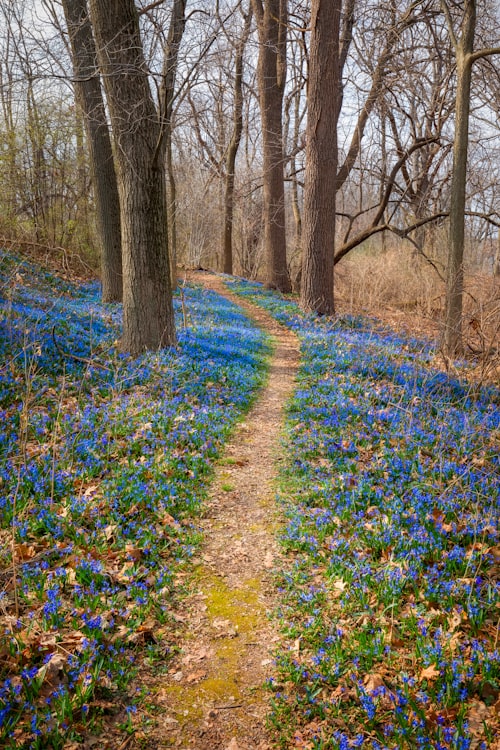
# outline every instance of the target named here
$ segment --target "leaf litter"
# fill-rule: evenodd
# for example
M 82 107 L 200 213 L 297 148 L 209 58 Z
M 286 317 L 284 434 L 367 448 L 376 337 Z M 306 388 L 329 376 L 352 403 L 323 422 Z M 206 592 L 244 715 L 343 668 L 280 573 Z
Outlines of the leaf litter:
M 498 392 L 469 387 L 432 369 L 433 351 L 424 343 L 404 339 L 349 316 L 323 321 L 307 320 L 290 302 L 250 284 L 237 288 L 301 335 L 303 362 L 298 391 L 288 411 L 286 460 L 272 456 L 284 465 L 287 513 L 296 504 L 283 539 L 289 564 L 267 539 L 277 526 L 272 514 L 273 492 L 266 494 L 250 523 L 259 487 L 273 462 L 254 445 L 248 457 L 241 448 L 252 440 L 247 417 L 224 457 L 201 524 L 192 521 L 204 498 L 192 490 L 204 481 L 229 429 L 228 408 L 244 409 L 255 386 L 263 347 L 254 336 L 251 346 L 239 315 L 210 297 L 210 315 L 217 308 L 217 324 L 207 318 L 207 294 L 188 289 L 190 316 L 200 328 L 184 332 L 181 365 L 145 358 L 130 372 L 130 361 L 115 357 L 112 371 L 66 363 L 51 348 L 51 325 L 64 325 L 70 306 L 69 346 L 86 358 L 116 336 L 119 312 L 110 306 L 102 313 L 95 288 L 81 289 L 43 277 L 52 299 L 43 302 L 44 317 L 30 311 L 35 283 L 23 287 L 23 273 L 8 317 L 3 318 L 2 423 L 7 462 L 0 467 L 0 488 L 16 500 L 19 522 L 13 526 L 8 506 L 1 506 L 2 664 L 1 727 L 9 747 L 105 748 L 185 746 L 204 748 L 268 748 L 275 740 L 287 748 L 396 748 L 417 745 L 448 750 L 494 748 L 499 729 L 498 606 Z M 274 707 L 272 736 L 264 728 L 266 698 L 258 686 L 274 665 L 268 651 L 289 637 L 269 684 Z M 279 610 L 283 633 L 280 638 L 265 615 L 277 602 L 272 580 L 273 564 L 282 569 L 281 587 L 293 593 Z M 250 350 L 256 354 L 251 367 L 227 370 L 227 362 Z M 143 493 L 146 487 L 163 487 L 157 507 Z M 158 419 L 165 396 L 160 384 L 175 408 Z M 250 465 L 243 492 L 235 475 Z M 154 522 L 141 534 L 141 519 L 152 512 Z M 120 468 L 120 481 L 109 476 L 109 462 Z M 28 344 L 22 368 L 15 351 Z M 210 364 L 206 371 L 195 369 L 200 356 Z M 191 589 L 182 606 L 173 595 Z M 239 351 L 227 341 L 241 335 Z M 201 531 L 209 542 L 198 552 Z M 74 394 L 68 384 L 72 377 L 79 384 Z M 255 456 L 264 473 L 255 475 Z
M 282 408 L 292 390 L 298 355 L 296 338 L 279 327 L 264 313 L 250 309 L 250 314 L 266 330 L 271 329 L 275 347 L 265 387 L 253 407 L 231 438 L 217 467 L 201 525 L 204 541 L 195 559 L 192 586 L 195 592 L 186 601 L 182 617 L 180 652 L 165 677 L 159 681 L 153 671 L 143 679 L 162 712 L 149 736 L 153 739 L 160 734 L 166 746 L 221 750 L 265 750 L 271 747 L 271 737 L 266 726 L 268 704 L 264 683 L 272 674 L 273 654 L 279 634 L 269 616 L 278 603 L 273 583 L 274 568 L 280 556 L 274 535 L 278 520 L 274 502 L 276 470 L 274 466 L 279 459 L 279 437 L 283 419 Z M 222 294 L 228 294 L 216 276 L 205 276 L 200 279 Z

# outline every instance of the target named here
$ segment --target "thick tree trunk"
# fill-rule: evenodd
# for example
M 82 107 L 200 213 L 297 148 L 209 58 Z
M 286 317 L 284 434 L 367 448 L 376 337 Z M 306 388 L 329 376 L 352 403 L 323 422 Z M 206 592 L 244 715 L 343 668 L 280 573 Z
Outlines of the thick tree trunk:
M 339 34 L 341 7 L 341 0 L 312 0 L 311 39 L 309 70 L 308 107 L 305 185 L 303 219 L 303 252 L 301 286 L 301 305 L 304 310 L 324 314 L 332 314 L 334 310 L 333 277 L 335 237 L 335 202 L 338 159 L 336 123 L 338 114 L 339 92 Z
M 134 354 L 175 344 L 175 332 L 169 266 L 165 174 L 161 147 L 162 133 L 159 117 L 152 98 L 139 30 L 138 15 L 133 0 L 90 0 L 91 18 L 96 38 L 99 63 L 103 74 L 115 143 L 121 211 L 124 283 L 123 301 L 124 313 L 123 348 Z
M 460 38 L 456 42 L 457 88 L 455 111 L 455 131 L 453 149 L 453 164 L 449 226 L 449 240 L 444 337 L 444 350 L 449 357 L 462 353 L 462 322 L 464 273 L 463 268 L 467 165 L 471 84 L 472 55 L 474 43 L 476 17 L 475 0 L 466 0 Z
M 122 258 L 119 198 L 111 144 L 97 66 L 96 50 L 86 0 L 62 0 L 70 41 L 75 79 L 75 89 L 77 101 L 83 114 L 90 157 L 91 172 L 94 189 L 101 258 L 102 298 L 104 302 L 122 301 Z
M 286 0 L 251 0 L 257 20 L 259 39 L 258 79 L 263 137 L 263 150 L 264 238 L 266 261 L 266 285 L 284 292 L 291 292 L 291 285 L 287 267 L 284 185 L 282 108 L 286 71 L 286 28 L 287 21 Z
M 463 267 L 464 245 L 464 224 L 466 193 L 466 183 L 471 75 L 471 65 L 464 60 L 462 55 L 457 55 L 457 94 L 455 116 L 455 130 L 449 228 L 449 252 L 448 257 L 444 344 L 446 353 L 451 356 L 462 353 L 462 325 L 464 272 Z

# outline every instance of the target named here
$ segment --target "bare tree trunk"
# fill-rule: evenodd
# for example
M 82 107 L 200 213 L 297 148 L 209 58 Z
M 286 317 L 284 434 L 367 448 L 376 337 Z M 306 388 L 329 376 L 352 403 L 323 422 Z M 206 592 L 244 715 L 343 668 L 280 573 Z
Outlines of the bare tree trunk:
M 457 54 L 457 95 L 455 113 L 455 129 L 449 227 L 449 251 L 448 258 L 444 342 L 446 353 L 450 355 L 460 354 L 462 350 L 462 318 L 464 273 L 463 269 L 466 184 L 470 97 L 471 75 L 471 65 L 464 59 L 462 54 Z
M 233 130 L 226 157 L 226 170 L 224 196 L 224 235 L 223 258 L 223 272 L 229 274 L 233 274 L 233 249 L 232 245 L 233 229 L 234 199 L 235 167 L 237 154 L 242 134 L 243 124 L 243 92 L 242 88 L 243 76 L 243 60 L 245 47 L 249 34 L 252 15 L 250 7 L 245 16 L 243 33 L 237 47 L 236 53 L 234 87 L 233 118 Z
M 303 120 L 305 116 L 303 99 L 303 95 L 307 85 L 305 70 L 307 63 L 306 56 L 305 43 L 302 39 L 302 44 L 298 45 L 299 59 L 294 59 L 293 82 L 293 87 L 284 108 L 286 116 L 284 137 L 288 141 L 288 134 L 291 130 L 290 154 L 288 168 L 288 177 L 291 195 L 290 199 L 294 226 L 293 247 L 289 264 L 293 287 L 294 291 L 300 291 L 302 247 L 302 217 L 301 190 L 299 193 L 299 174 L 302 164 L 297 161 L 298 154 L 305 148 L 305 135 L 302 131 Z
M 457 89 L 455 109 L 455 130 L 453 150 L 453 164 L 449 226 L 449 252 L 448 256 L 444 343 L 445 352 L 450 356 L 462 353 L 462 319 L 464 274 L 463 269 L 464 239 L 467 163 L 472 61 L 476 19 L 475 0 L 466 0 L 461 29 L 461 37 L 455 40 L 455 46 L 457 70 Z
M 299 193 L 298 182 L 295 176 L 292 179 L 291 191 L 292 189 L 292 208 L 294 220 L 294 250 L 300 259 L 300 253 L 302 246 L 302 216 L 299 198 Z M 292 173 L 295 175 L 296 170 L 296 160 L 294 156 L 291 162 Z M 297 279 L 300 287 L 301 269 Z
M 263 181 L 264 203 L 264 239 L 266 259 L 266 284 L 283 292 L 291 292 L 291 285 L 287 267 L 284 184 L 282 107 L 286 72 L 286 51 L 287 15 L 286 0 L 251 0 L 257 20 L 259 44 L 258 79 L 263 138 L 263 156 L 264 170 Z
M 48 221 L 48 197 L 49 193 L 45 160 L 45 136 L 38 112 L 38 103 L 34 95 L 33 78 L 31 74 L 27 79 L 26 106 L 27 116 L 27 130 L 31 151 L 31 160 L 32 164 L 31 173 L 31 192 L 32 196 L 31 205 L 36 241 L 41 244 L 48 245 L 50 241 Z
M 493 267 L 493 275 L 496 277 L 500 277 L 500 228 L 499 226 L 497 236 L 497 244 Z
M 176 187 L 172 155 L 172 117 L 179 49 L 185 29 L 186 20 L 185 13 L 187 0 L 174 0 L 167 40 L 164 52 L 164 61 L 162 75 L 162 85 L 160 91 L 160 110 L 162 114 L 162 151 L 166 166 L 168 181 L 169 247 L 170 251 L 171 282 L 174 289 L 177 285 L 177 210 Z
M 454 32 L 451 10 L 446 0 L 441 0 L 441 7 L 446 20 L 451 41 L 455 51 L 457 71 L 457 90 L 455 108 L 455 132 L 453 148 L 453 168 L 451 188 L 449 231 L 449 242 L 444 334 L 443 339 L 443 349 L 448 356 L 458 355 L 463 352 L 462 331 L 463 287 L 464 274 L 463 265 L 468 144 L 472 65 L 477 60 L 487 56 L 500 54 L 500 47 L 487 48 L 474 51 L 474 43 L 476 23 L 476 0 L 465 0 L 459 37 Z
M 169 237 L 169 251 L 171 274 L 171 280 L 172 290 L 177 289 L 177 262 L 178 254 L 177 231 L 177 188 L 174 168 L 172 146 L 172 134 L 170 128 L 166 135 L 166 172 L 168 185 L 167 196 L 167 206 Z
M 94 207 L 97 201 L 89 189 L 89 158 L 87 144 L 88 139 L 85 132 L 85 117 L 81 108 L 76 106 L 75 113 L 76 153 L 78 179 L 77 184 L 77 204 L 75 216 L 80 226 L 79 236 L 87 246 L 95 245 L 95 234 L 93 224 L 94 215 L 98 211 Z M 62 236 L 59 245 L 65 242 Z M 100 251 L 100 258 L 102 266 L 102 251 Z M 120 265 L 121 263 L 121 245 L 120 247 Z M 117 301 L 121 301 L 120 297 Z
M 334 310 L 333 277 L 335 236 L 335 212 L 336 180 L 338 162 L 337 135 L 336 127 L 339 101 L 339 37 L 341 0 L 313 0 L 312 5 L 310 58 L 309 66 L 308 111 L 305 186 L 303 218 L 303 252 L 301 286 L 301 307 L 306 311 L 313 311 L 320 314 L 332 314 Z
M 91 17 L 96 39 L 98 57 L 104 80 L 114 137 L 120 196 L 124 277 L 123 300 L 124 315 L 123 348 L 133 354 L 174 344 L 176 340 L 170 278 L 165 175 L 160 120 L 152 98 L 139 28 L 138 14 L 133 0 L 90 0 Z
M 104 302 L 121 301 L 123 281 L 122 274 L 122 258 L 119 197 L 111 144 L 98 72 L 95 45 L 86 0 L 62 0 L 70 41 L 75 79 L 75 89 L 78 103 L 83 114 L 90 156 L 91 172 L 95 195 L 96 209 L 101 255 L 102 298 Z

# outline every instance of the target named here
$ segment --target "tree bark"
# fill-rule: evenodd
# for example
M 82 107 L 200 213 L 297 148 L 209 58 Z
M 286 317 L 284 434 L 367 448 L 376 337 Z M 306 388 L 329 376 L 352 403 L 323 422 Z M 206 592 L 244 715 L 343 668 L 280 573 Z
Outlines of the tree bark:
M 305 185 L 303 219 L 303 252 L 301 286 L 301 309 L 322 314 L 332 314 L 334 310 L 333 275 L 335 238 L 335 205 L 337 168 L 338 164 L 337 131 L 336 127 L 339 102 L 339 37 L 341 0 L 313 0 L 312 5 L 310 57 L 309 67 L 308 110 Z
M 75 80 L 75 90 L 77 102 L 83 114 L 90 157 L 91 172 L 94 189 L 98 230 L 100 243 L 101 260 L 102 298 L 104 302 L 122 301 L 122 273 L 121 234 L 119 197 L 111 143 L 97 67 L 97 55 L 86 0 L 62 0 L 69 35 Z
M 493 266 L 493 275 L 496 277 L 500 277 L 500 228 L 499 226 L 497 236 L 497 244 L 496 249 Z
M 186 24 L 185 12 L 187 0 L 174 0 L 167 40 L 164 52 L 164 62 L 162 74 L 162 84 L 160 90 L 160 108 L 162 115 L 162 150 L 168 177 L 169 246 L 170 254 L 171 280 L 173 289 L 177 286 L 177 215 L 176 185 L 173 165 L 172 142 L 172 116 L 179 51 Z
M 283 152 L 283 132 L 282 113 L 286 68 L 287 0 L 251 0 L 257 22 L 259 41 L 258 80 L 263 139 L 263 156 L 264 238 L 266 262 L 266 285 L 286 293 L 292 291 L 287 265 L 285 210 Z
M 124 321 L 122 343 L 124 350 L 137 354 L 147 349 L 156 349 L 174 344 L 176 340 L 170 278 L 165 175 L 163 159 L 161 123 L 152 98 L 139 28 L 138 15 L 133 0 L 90 0 L 91 18 L 96 38 L 99 63 L 103 74 L 115 145 L 121 212 L 124 281 L 123 294 Z
M 464 273 L 463 268 L 466 189 L 471 84 L 472 58 L 474 43 L 476 16 L 475 0 L 466 0 L 460 38 L 454 40 L 457 69 L 457 88 L 455 108 L 455 131 L 453 149 L 453 166 L 451 188 L 449 228 L 449 240 L 443 349 L 449 357 L 462 354 L 462 325 Z
M 166 159 L 167 193 L 167 205 L 169 238 L 168 236 L 169 248 L 171 282 L 172 290 L 177 289 L 177 260 L 178 256 L 177 233 L 177 186 L 174 165 L 172 142 L 172 133 L 170 128 L 166 137 Z
M 252 15 L 250 7 L 245 16 L 244 27 L 241 38 L 237 46 L 236 52 L 233 105 L 233 130 L 227 153 L 226 160 L 224 200 L 224 234 L 223 257 L 223 271 L 227 274 L 233 274 L 233 226 L 235 170 L 236 158 L 241 138 L 243 126 L 243 92 L 242 88 L 243 78 L 243 62 L 244 52 L 250 29 Z
M 462 350 L 462 325 L 464 272 L 463 267 L 464 243 L 464 223 L 466 192 L 466 181 L 469 121 L 471 75 L 471 66 L 460 53 L 457 57 L 457 94 L 455 114 L 455 129 L 451 191 L 449 230 L 449 250 L 447 270 L 447 283 L 444 342 L 446 353 L 450 355 L 460 354 Z

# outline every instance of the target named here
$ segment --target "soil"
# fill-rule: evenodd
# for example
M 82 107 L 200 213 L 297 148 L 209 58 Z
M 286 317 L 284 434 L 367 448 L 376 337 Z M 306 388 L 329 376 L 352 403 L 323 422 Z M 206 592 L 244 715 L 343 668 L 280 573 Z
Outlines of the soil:
M 179 616 L 181 638 L 179 654 L 170 665 L 168 674 L 145 679 L 155 711 L 154 726 L 144 739 L 148 748 L 180 747 L 201 750 L 266 750 L 272 747 L 272 739 L 266 725 L 268 701 L 264 685 L 273 672 L 273 652 L 279 638 L 275 622 L 270 617 L 276 605 L 273 576 L 280 555 L 275 536 L 280 520 L 275 501 L 275 482 L 281 455 L 280 440 L 284 405 L 293 390 L 299 355 L 297 336 L 278 324 L 264 311 L 230 293 L 219 276 L 198 272 L 189 278 L 237 302 L 255 323 L 271 334 L 274 345 L 267 382 L 251 410 L 235 431 L 218 465 L 201 525 L 204 537 L 199 557 L 195 562 L 194 590 Z

